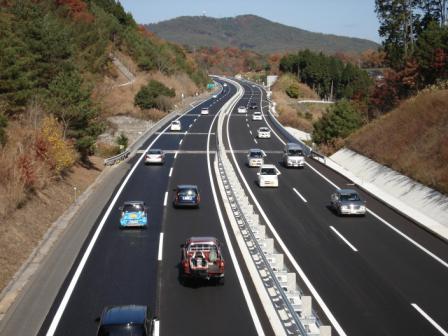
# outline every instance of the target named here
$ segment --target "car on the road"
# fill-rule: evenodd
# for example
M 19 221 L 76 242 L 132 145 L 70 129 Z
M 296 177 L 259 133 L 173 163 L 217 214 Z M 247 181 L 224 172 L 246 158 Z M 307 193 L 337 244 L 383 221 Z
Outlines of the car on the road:
M 253 102 L 251 102 L 249 106 L 250 109 L 257 109 L 258 107 L 257 103 Z
M 213 98 L 215 99 L 219 96 L 217 94 L 213 94 L 212 97 Z
M 257 131 L 257 137 L 260 138 L 271 138 L 271 130 L 267 127 L 259 127 Z
M 182 184 L 184 185 L 179 185 L 174 189 L 175 195 L 173 202 L 174 207 L 178 208 L 179 207 L 193 207 L 198 208 L 200 204 L 200 196 L 199 189 L 196 185 L 192 185 Z
M 257 111 L 255 112 L 253 112 L 252 119 L 254 121 L 258 121 L 256 120 L 260 121 L 262 120 L 262 116 L 261 112 Z
M 258 183 L 259 187 L 278 187 L 279 183 L 278 181 L 278 177 L 281 173 L 280 172 L 276 167 L 275 165 L 271 164 L 265 164 L 261 165 L 258 172 L 257 173 L 258 179 Z
M 283 165 L 286 167 L 299 167 L 304 168 L 305 164 L 305 158 L 303 148 L 301 145 L 294 143 L 287 143 L 285 146 L 283 154 Z
M 227 83 L 223 83 L 225 84 L 222 84 L 222 86 L 227 87 Z
M 146 228 L 148 223 L 147 208 L 143 201 L 128 201 L 123 204 L 119 209 L 121 211 L 120 222 L 120 228 L 122 229 L 135 227 Z
M 259 149 L 251 149 L 248 151 L 247 158 L 247 163 L 249 167 L 259 167 L 264 164 L 264 159 L 266 156 L 265 152 L 263 150 Z
M 359 215 L 364 216 L 366 213 L 366 209 L 365 202 L 360 197 L 357 191 L 352 189 L 339 189 L 334 192 L 331 196 L 331 206 L 338 215 Z
M 180 276 L 183 283 L 189 280 L 215 280 L 219 282 L 219 284 L 224 284 L 225 270 L 225 262 L 222 253 L 222 247 L 220 242 L 214 237 L 198 236 L 196 237 L 190 237 L 181 247 L 181 272 Z
M 201 115 L 208 115 L 209 113 L 209 109 L 206 107 L 205 107 L 201 109 Z
M 153 148 L 149 149 L 145 156 L 145 164 L 164 164 L 165 160 L 165 154 L 163 150 L 159 149 L 151 149 Z
M 142 305 L 124 305 L 120 306 L 116 306 L 106 307 L 103 311 L 101 317 L 97 319 L 99 322 L 97 336 L 125 335 L 140 336 L 149 336 L 154 334 L 155 326 L 158 320 L 157 318 L 153 317 L 148 306 Z
M 171 122 L 170 130 L 173 131 L 181 131 L 182 126 L 180 121 L 178 120 L 176 120 Z
M 239 106 L 237 110 L 238 113 L 247 113 L 247 108 L 244 106 Z

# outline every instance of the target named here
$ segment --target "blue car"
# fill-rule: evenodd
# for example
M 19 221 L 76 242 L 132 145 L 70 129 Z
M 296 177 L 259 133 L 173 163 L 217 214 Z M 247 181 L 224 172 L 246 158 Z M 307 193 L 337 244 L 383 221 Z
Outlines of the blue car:
M 147 208 L 144 202 L 140 201 L 132 201 L 130 202 L 125 202 L 122 207 L 119 208 L 121 212 L 120 225 L 121 229 L 125 228 L 138 227 L 146 228 L 148 223 L 147 214 Z

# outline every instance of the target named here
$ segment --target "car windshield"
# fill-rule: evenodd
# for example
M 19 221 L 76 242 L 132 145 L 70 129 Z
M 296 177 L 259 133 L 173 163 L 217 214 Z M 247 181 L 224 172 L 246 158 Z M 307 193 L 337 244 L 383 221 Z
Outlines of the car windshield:
M 259 158 L 263 157 L 263 155 L 261 151 L 252 151 L 251 153 L 250 151 L 250 156 L 254 158 Z
M 161 150 L 157 149 L 152 149 L 148 151 L 148 154 L 160 154 L 162 153 Z
M 260 128 L 259 131 L 262 132 L 267 132 L 270 130 L 267 128 Z
M 341 194 L 340 199 L 343 201 L 360 201 L 358 194 L 354 193 L 350 193 L 352 194 Z
M 254 112 L 254 115 L 261 115 L 261 112 Z
M 274 168 L 263 168 L 261 171 L 261 175 L 276 175 L 276 169 Z
M 139 204 L 125 204 L 123 208 L 123 211 L 126 212 L 135 212 L 142 211 L 144 210 L 143 205 Z
M 293 156 L 303 156 L 303 154 L 302 150 L 298 149 L 291 149 L 288 151 L 288 155 Z
M 178 125 L 181 123 L 178 121 L 174 121 L 173 120 L 172 125 Z
M 137 324 L 128 324 L 124 325 L 111 325 L 101 326 L 101 327 L 98 333 L 98 336 L 146 336 L 147 334 L 143 325 Z
M 181 196 L 195 196 L 197 193 L 198 192 L 194 189 L 181 189 L 178 191 L 178 195 Z

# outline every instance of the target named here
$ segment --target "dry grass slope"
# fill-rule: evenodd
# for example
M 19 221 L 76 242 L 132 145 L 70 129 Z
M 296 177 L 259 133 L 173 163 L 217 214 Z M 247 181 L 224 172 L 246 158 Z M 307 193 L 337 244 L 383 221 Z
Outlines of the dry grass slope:
M 422 92 L 417 96 L 404 102 L 396 109 L 361 129 L 347 139 L 347 147 L 374 160 L 448 195 L 448 90 Z

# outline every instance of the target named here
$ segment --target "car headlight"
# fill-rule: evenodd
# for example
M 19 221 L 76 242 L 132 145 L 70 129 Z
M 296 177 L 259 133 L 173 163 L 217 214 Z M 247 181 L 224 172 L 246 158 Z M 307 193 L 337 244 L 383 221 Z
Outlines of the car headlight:
M 347 205 L 343 205 L 342 204 L 341 209 L 346 210 L 350 209 L 349 208 Z
M 366 210 L 365 206 L 360 206 L 360 210 L 364 210 L 365 211 Z

